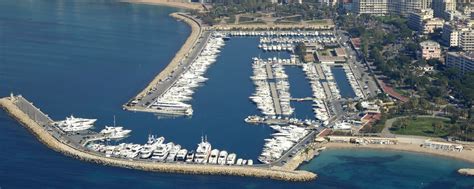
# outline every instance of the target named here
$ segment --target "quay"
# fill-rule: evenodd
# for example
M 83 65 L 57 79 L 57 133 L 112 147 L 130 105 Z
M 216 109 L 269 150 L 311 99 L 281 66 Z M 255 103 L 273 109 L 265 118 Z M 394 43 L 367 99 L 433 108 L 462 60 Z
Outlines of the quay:
M 280 101 L 276 87 L 275 82 L 270 81 L 269 83 L 271 95 L 272 97 L 275 109 L 275 114 L 280 115 L 282 115 L 282 111 Z
M 189 66 L 195 59 L 202 50 L 209 39 L 211 32 L 206 30 L 202 25 L 200 21 L 187 14 L 181 13 L 173 13 L 169 15 L 183 21 L 190 26 L 192 31 L 190 35 L 181 48 L 176 54 L 174 58 L 171 61 L 141 92 L 123 106 L 124 109 L 134 111 L 138 111 L 158 113 L 157 110 L 149 109 L 148 107 L 153 101 L 155 99 L 167 91 L 175 82 L 184 71 L 186 71 Z
M 308 181 L 316 179 L 317 175 L 308 171 L 296 170 L 287 170 L 272 166 L 265 167 L 263 166 L 230 166 L 210 165 L 196 164 L 174 163 L 163 163 L 107 157 L 90 151 L 81 145 L 74 142 L 66 135 L 54 131 L 54 128 L 51 128 L 52 119 L 42 112 L 31 103 L 21 96 L 13 96 L 0 98 L 0 105 L 8 114 L 19 122 L 33 134 L 44 144 L 50 148 L 65 155 L 70 156 L 85 161 L 106 165 L 146 171 L 187 174 L 220 175 L 251 177 L 265 178 L 278 180 L 299 182 L 304 181 Z
M 274 78 L 274 77 L 272 69 L 271 64 L 267 64 L 265 65 L 267 76 L 268 79 L 273 80 Z

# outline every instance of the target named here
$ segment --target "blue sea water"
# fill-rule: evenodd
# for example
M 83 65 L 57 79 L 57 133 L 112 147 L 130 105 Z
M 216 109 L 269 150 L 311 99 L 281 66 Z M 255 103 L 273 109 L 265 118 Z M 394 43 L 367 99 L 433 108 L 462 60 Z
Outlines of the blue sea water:
M 332 67 L 331 70 L 332 72 L 337 85 L 340 91 L 341 97 L 344 98 L 352 98 L 356 96 L 354 91 L 351 86 L 346 75 L 346 74 L 345 70 L 341 67 Z
M 242 121 L 246 116 L 258 113 L 254 104 L 250 103 L 248 97 L 255 90 L 251 80 L 251 58 L 255 56 L 268 57 L 274 56 L 287 57 L 285 53 L 263 53 L 257 49 L 258 38 L 235 38 L 227 43 L 216 63 L 208 71 L 206 77 L 210 78 L 207 83 L 196 91 L 192 103 L 196 114 L 191 118 L 160 119 L 151 114 L 121 111 L 121 105 L 138 92 L 169 62 L 189 34 L 189 27 L 169 17 L 175 9 L 157 6 L 139 5 L 103 0 L 22 0 L 10 1 L 2 0 L 0 4 L 0 96 L 7 96 L 10 92 L 21 93 L 54 119 L 61 119 L 71 114 L 83 117 L 99 118 L 97 130 L 105 124 L 112 124 L 113 115 L 117 116 L 117 123 L 133 130 L 132 136 L 125 141 L 144 143 L 148 134 L 158 134 L 189 149 L 194 149 L 202 134 L 206 134 L 215 148 L 236 152 L 240 157 L 256 159 L 265 139 L 272 131 L 266 126 L 247 125 Z M 369 187 L 384 188 L 451 188 L 468 188 L 474 186 L 474 179 L 457 175 L 454 170 L 474 165 L 460 161 L 411 153 L 344 150 L 330 150 L 300 168 L 318 173 L 320 177 L 316 181 L 304 183 L 292 183 L 252 178 L 213 176 L 196 176 L 173 174 L 152 173 L 104 166 L 80 161 L 64 156 L 45 147 L 15 121 L 0 110 L 0 188 L 95 188 L 99 187 L 114 188 L 235 188 L 365 188 Z M 299 68 L 287 68 L 292 82 L 296 82 L 290 90 L 295 97 L 304 97 L 309 89 Z M 298 115 L 308 112 L 297 107 Z

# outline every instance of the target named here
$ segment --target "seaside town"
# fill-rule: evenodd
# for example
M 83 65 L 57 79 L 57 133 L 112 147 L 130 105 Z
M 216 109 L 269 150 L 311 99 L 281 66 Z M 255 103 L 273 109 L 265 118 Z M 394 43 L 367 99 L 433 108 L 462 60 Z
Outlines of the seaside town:
M 470 1 L 448 0 L 391 1 L 385 0 L 296 0 L 225 1 L 213 0 L 186 1 L 176 0 L 131 0 L 132 3 L 156 4 L 180 8 L 180 12 L 172 13 L 172 17 L 187 24 L 191 29 L 190 35 L 168 65 L 138 93 L 122 105 L 124 111 L 151 114 L 168 119 L 179 117 L 192 118 L 196 113 L 194 94 L 206 86 L 208 70 L 217 64 L 226 64 L 218 60 L 227 44 L 235 40 L 254 39 L 258 41 L 252 48 L 258 49 L 259 54 L 273 54 L 269 57 L 255 56 L 246 62 L 240 62 L 252 70 L 249 79 L 253 85 L 253 93 L 246 97 L 258 113 L 241 119 L 241 123 L 247 127 L 271 128 L 272 134 L 263 140 L 263 146 L 253 146 L 261 152 L 258 157 L 249 158 L 230 149 L 219 149 L 204 132 L 194 148 L 186 148 L 179 142 L 152 132 L 140 142 L 122 142 L 134 132 L 133 128 L 115 123 L 100 127 L 93 115 L 72 115 L 55 121 L 28 98 L 35 94 L 18 94 L 14 92 L 0 100 L 0 106 L 12 117 L 17 120 L 46 145 L 54 150 L 82 160 L 108 165 L 150 171 L 173 173 L 240 176 L 266 178 L 288 181 L 308 181 L 317 179 L 318 173 L 297 169 L 330 148 L 375 149 L 416 152 L 453 158 L 474 163 L 474 112 L 472 106 L 474 98 L 474 27 L 474 5 Z M 310 96 L 294 97 L 291 91 L 296 88 L 290 81 L 292 75 L 287 73 L 290 68 L 300 70 L 311 92 Z M 307 102 L 311 104 L 312 117 L 298 118 L 295 103 Z M 474 176 L 474 167 L 467 167 L 458 170 L 459 174 Z

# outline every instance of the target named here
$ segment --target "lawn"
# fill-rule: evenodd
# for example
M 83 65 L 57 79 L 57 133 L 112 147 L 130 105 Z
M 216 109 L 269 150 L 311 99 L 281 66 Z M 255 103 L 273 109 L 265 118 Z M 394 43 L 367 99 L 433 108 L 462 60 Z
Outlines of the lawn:
M 391 132 L 395 134 L 406 135 L 413 135 L 433 137 L 444 137 L 448 135 L 451 124 L 448 120 L 445 120 L 437 118 L 403 118 L 394 122 L 392 127 Z

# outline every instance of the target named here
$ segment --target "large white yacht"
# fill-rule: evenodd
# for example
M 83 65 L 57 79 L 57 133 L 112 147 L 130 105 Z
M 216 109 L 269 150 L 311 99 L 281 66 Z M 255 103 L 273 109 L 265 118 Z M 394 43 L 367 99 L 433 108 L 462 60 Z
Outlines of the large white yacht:
M 153 135 L 149 135 L 147 143 L 146 143 L 140 151 L 140 158 L 145 159 L 147 159 L 151 157 L 153 153 L 157 146 L 163 143 L 164 141 L 164 137 L 155 138 L 155 136 Z
M 56 125 L 61 129 L 64 131 L 69 132 L 80 131 L 90 129 L 97 120 L 97 119 L 76 118 L 75 118 L 72 114 L 70 117 L 66 117 L 66 119 L 61 121 L 55 122 L 55 126 Z
M 123 129 L 123 127 L 119 127 L 105 126 L 105 129 L 101 130 L 100 133 L 108 136 L 107 137 L 107 138 L 112 139 L 118 139 L 126 137 L 131 131 L 132 130 Z
M 168 156 L 169 152 L 172 148 L 174 145 L 174 144 L 170 142 L 171 143 L 163 144 L 159 144 L 153 152 L 152 156 L 151 158 L 158 161 L 165 161 L 166 157 Z
M 234 165 L 236 160 L 236 154 L 234 153 L 232 153 L 228 155 L 226 159 L 226 164 L 229 165 Z
M 207 137 L 204 139 L 202 136 L 201 139 L 201 143 L 199 143 L 197 149 L 196 148 L 196 153 L 194 158 L 194 162 L 197 163 L 206 163 L 210 155 L 211 151 L 211 144 L 207 141 Z
M 175 161 L 178 153 L 181 149 L 181 146 L 179 145 L 174 145 L 171 149 L 166 159 L 166 162 L 171 162 Z
M 209 164 L 216 164 L 218 163 L 219 153 L 220 151 L 217 149 L 213 149 L 210 154 L 208 161 Z

